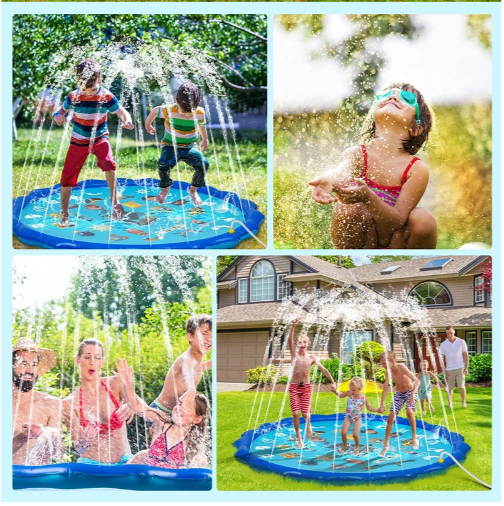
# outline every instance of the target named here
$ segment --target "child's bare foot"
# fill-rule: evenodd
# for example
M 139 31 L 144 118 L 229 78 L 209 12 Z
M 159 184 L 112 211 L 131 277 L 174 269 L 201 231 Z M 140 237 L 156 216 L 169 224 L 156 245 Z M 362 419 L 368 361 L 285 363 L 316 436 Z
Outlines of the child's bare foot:
M 311 426 L 306 429 L 306 437 L 309 439 L 311 439 L 313 435 L 313 433 L 311 427 Z
M 435 409 L 432 405 L 430 409 L 432 414 L 436 413 L 435 412 Z
M 156 199 L 159 204 L 163 204 L 165 201 L 169 192 L 169 188 L 164 188 L 163 187 L 156 197 Z
M 358 456 L 359 454 L 359 448 L 357 445 L 354 452 L 354 456 Z
M 64 228 L 69 226 L 69 214 L 67 213 L 63 213 L 62 211 L 60 222 L 58 226 L 61 228 Z
M 412 447 L 414 450 L 418 450 L 419 448 L 419 444 L 417 438 L 416 438 L 412 440 Z
M 303 447 L 303 443 L 301 438 L 299 437 L 300 438 L 296 438 L 296 445 L 298 449 L 302 449 Z
M 462 407 L 465 408 L 467 407 L 467 405 L 465 401 L 463 404 L 462 402 Z
M 188 192 L 191 196 L 194 204 L 196 206 L 200 206 L 202 203 L 202 201 L 197 193 L 197 188 L 191 186 L 188 191 Z
M 116 203 L 113 207 L 113 218 L 116 220 L 120 220 L 123 216 L 124 210 L 122 205 L 118 203 Z
M 345 451 L 347 447 L 347 445 L 343 445 L 339 452 L 340 455 L 342 455 Z
M 382 452 L 380 454 L 381 457 L 385 457 L 387 452 L 389 448 L 389 445 L 384 445 Z

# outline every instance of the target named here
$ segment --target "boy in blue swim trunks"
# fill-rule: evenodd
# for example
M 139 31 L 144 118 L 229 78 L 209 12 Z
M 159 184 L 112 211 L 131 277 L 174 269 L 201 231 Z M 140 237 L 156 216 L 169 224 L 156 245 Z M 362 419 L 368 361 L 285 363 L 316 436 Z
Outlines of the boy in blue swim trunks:
M 187 398 L 189 402 L 196 394 L 196 388 L 200 381 L 204 371 L 210 368 L 212 364 L 211 360 L 203 362 L 204 356 L 209 353 L 212 347 L 212 316 L 204 314 L 192 315 L 188 320 L 186 326 L 187 337 L 190 345 L 190 348 L 178 357 L 168 371 L 162 391 L 159 395 L 149 406 L 155 409 L 158 409 L 166 413 L 170 414 L 174 406 L 178 403 L 179 399 Z
M 417 450 L 419 446 L 416 434 L 416 428 L 415 411 L 418 398 L 417 392 L 420 385 L 419 379 L 405 366 L 396 362 L 395 354 L 391 351 L 383 353 L 380 357 L 380 362 L 382 366 L 386 371 L 380 406 L 377 413 L 385 413 L 385 400 L 390 387 L 391 379 L 395 384 L 395 392 L 387 421 L 385 440 L 383 449 L 381 453 L 381 457 L 385 456 L 389 448 L 389 443 L 395 419 L 403 407 L 406 405 L 406 414 L 409 421 L 412 433 L 412 448 Z

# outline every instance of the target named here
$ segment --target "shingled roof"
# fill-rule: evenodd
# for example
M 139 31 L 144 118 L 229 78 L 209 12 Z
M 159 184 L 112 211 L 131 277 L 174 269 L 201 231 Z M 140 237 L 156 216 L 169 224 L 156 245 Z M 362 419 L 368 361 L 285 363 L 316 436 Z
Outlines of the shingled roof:
M 490 327 L 492 324 L 492 309 L 487 307 L 445 307 L 441 308 L 429 308 L 428 313 L 431 319 L 433 327 L 439 328 L 448 325 L 471 327 Z

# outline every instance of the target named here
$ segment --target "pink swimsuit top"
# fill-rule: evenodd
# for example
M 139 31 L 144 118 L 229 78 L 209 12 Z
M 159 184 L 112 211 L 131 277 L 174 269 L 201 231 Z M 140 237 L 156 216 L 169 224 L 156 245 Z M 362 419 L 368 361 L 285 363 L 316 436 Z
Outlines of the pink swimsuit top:
M 179 442 L 170 448 L 168 448 L 166 436 L 168 431 L 174 426 L 172 424 L 166 431 L 159 435 L 150 447 L 148 451 L 148 465 L 170 469 L 175 469 L 185 467 L 184 450 L 184 441 L 189 435 L 192 430 L 191 428 L 184 438 L 184 439 Z
M 400 186 L 387 186 L 376 183 L 366 176 L 368 165 L 368 158 L 365 145 L 361 146 L 364 158 L 363 170 L 361 176 L 365 181 L 368 187 L 384 202 L 393 208 L 396 203 L 403 185 L 405 184 L 407 177 L 409 171 L 413 165 L 419 158 L 414 156 L 406 168 L 403 174 L 401 184 Z

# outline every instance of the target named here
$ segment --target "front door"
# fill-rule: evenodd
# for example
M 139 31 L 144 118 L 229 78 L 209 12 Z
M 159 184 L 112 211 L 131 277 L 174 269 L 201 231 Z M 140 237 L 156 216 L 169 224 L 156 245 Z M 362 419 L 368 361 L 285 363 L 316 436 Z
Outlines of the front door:
M 419 372 L 420 368 L 420 360 L 427 360 L 429 363 L 429 370 L 439 373 L 441 371 L 441 367 L 439 353 L 439 346 L 446 338 L 446 333 L 438 333 L 434 336 L 426 336 L 422 334 L 416 334 L 415 337 L 416 348 L 415 367 L 416 372 Z

